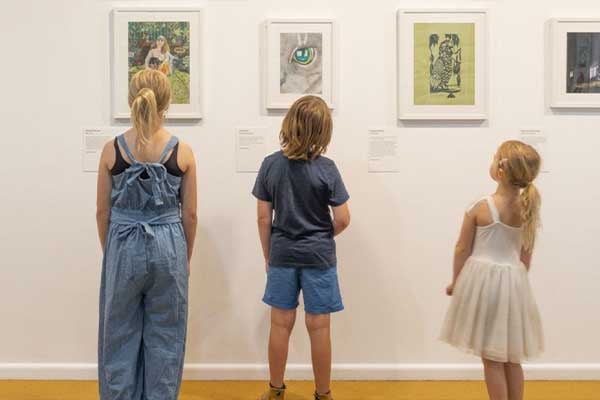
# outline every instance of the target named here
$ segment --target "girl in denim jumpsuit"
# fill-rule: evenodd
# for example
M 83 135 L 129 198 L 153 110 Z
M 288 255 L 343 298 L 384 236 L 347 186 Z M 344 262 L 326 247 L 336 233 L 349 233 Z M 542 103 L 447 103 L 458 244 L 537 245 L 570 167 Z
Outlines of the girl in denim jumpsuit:
M 134 128 L 119 137 L 105 147 L 100 163 L 98 185 L 98 226 L 100 239 L 104 252 L 100 296 L 98 360 L 100 400 L 176 400 L 180 387 L 185 349 L 189 267 L 196 227 L 196 181 L 194 161 L 190 148 L 162 129 L 162 120 L 170 101 L 170 88 L 168 78 L 158 71 L 142 70 L 131 79 L 129 98 Z

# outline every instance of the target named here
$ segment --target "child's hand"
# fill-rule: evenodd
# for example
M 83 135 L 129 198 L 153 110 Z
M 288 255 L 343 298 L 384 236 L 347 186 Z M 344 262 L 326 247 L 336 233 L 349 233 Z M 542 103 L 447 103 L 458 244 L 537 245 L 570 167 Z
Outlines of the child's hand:
M 451 283 L 451 284 L 447 286 L 446 290 L 446 294 L 449 296 L 452 296 L 453 294 L 454 287 L 454 283 Z

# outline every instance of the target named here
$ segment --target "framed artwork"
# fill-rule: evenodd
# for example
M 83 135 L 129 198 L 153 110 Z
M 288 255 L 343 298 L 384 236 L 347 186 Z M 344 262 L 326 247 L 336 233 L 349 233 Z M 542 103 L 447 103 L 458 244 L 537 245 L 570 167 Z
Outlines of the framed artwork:
M 301 19 L 303 20 L 268 20 L 265 24 L 264 63 L 265 103 L 267 109 L 287 109 L 300 97 L 307 95 L 315 95 L 324 99 L 330 107 L 334 109 L 335 26 L 332 20 Z
M 450 10 L 420 9 L 418 10 L 399 10 L 397 14 L 397 35 L 398 51 L 397 55 L 398 81 L 398 118 L 403 120 L 487 120 L 487 66 L 488 35 L 487 30 L 487 11 L 478 9 Z
M 113 36 L 112 55 L 112 115 L 114 119 L 128 119 L 130 115 L 128 103 L 128 87 L 131 77 L 140 70 L 147 68 L 156 69 L 168 76 L 172 91 L 172 103 L 167 113 L 167 119 L 202 119 L 201 104 L 201 49 L 202 27 L 201 11 L 197 9 L 120 8 L 112 10 L 112 32 Z
M 552 79 L 551 83 L 552 91 L 551 108 L 600 108 L 600 19 L 552 19 L 550 23 L 552 55 Z

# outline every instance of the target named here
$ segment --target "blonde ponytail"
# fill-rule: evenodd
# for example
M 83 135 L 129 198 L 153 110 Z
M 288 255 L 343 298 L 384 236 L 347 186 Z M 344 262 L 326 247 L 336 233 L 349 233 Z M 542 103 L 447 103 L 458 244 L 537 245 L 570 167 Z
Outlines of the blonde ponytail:
M 521 218 L 523 225 L 523 248 L 528 252 L 532 251 L 535 244 L 536 233 L 540 223 L 539 224 L 540 219 L 539 214 L 541 203 L 541 197 L 536 187 L 533 183 L 529 183 L 521 192 L 520 196 L 521 206 Z
M 161 118 L 158 113 L 156 98 L 153 91 L 148 88 L 142 88 L 133 101 L 131 107 L 131 117 L 134 128 L 136 132 L 138 145 L 141 147 L 145 146 L 149 141 L 152 134 L 160 123 Z
M 171 90 L 168 78 L 162 73 L 158 71 L 150 69 L 144 69 L 135 74 L 130 81 L 129 90 L 129 103 L 131 110 L 131 118 L 137 137 L 137 143 L 138 149 L 143 148 L 149 141 L 153 133 L 159 129 L 162 123 L 165 114 L 170 104 L 171 96 Z
M 535 244 L 536 234 L 540 224 L 540 217 L 541 197 L 536 187 L 533 183 L 539 172 L 541 163 L 541 159 L 537 151 L 531 146 L 522 142 L 513 140 L 505 142 L 501 145 L 498 151 L 498 155 L 501 161 L 499 166 L 504 172 L 510 183 L 521 188 L 520 198 L 521 214 L 521 220 L 523 228 L 523 248 L 528 252 L 532 251 Z

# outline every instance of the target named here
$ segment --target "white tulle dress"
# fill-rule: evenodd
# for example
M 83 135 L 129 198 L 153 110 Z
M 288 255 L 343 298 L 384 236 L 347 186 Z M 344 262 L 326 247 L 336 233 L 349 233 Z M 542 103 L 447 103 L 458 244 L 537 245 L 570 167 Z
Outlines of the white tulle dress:
M 536 357 L 543 351 L 543 331 L 539 312 L 528 279 L 528 271 L 520 259 L 522 240 L 521 229 L 504 224 L 499 220 L 499 214 L 492 197 L 485 197 L 494 223 L 477 228 L 472 254 L 466 262 L 456 282 L 451 301 L 442 330 L 440 339 L 464 351 L 493 361 L 517 363 Z

